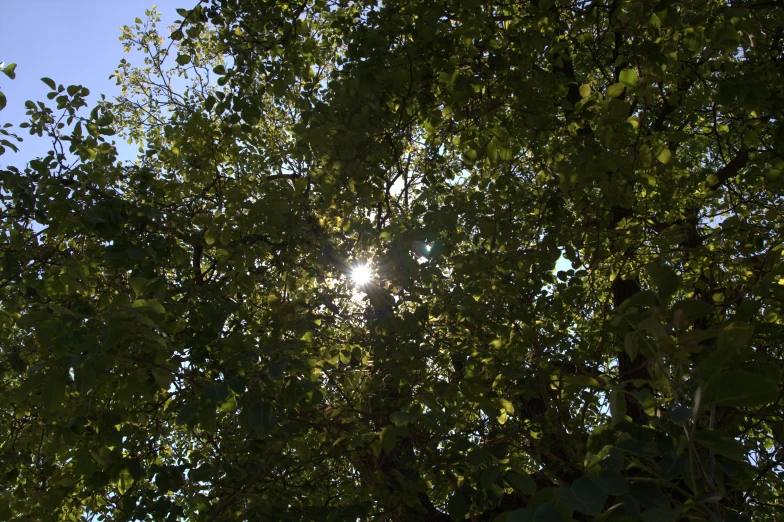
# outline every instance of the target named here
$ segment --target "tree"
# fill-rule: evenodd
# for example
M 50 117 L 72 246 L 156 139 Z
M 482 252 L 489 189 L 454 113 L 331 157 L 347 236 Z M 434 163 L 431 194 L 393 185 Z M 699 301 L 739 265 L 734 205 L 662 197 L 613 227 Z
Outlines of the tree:
M 781 387 L 784 272 L 782 252 L 784 13 L 773 1 L 538 1 L 516 3 L 442 0 L 385 2 L 214 0 L 184 11 L 166 40 L 157 33 L 155 12 L 123 29 L 123 44 L 146 53 L 140 68 L 123 59 L 115 74 L 124 96 L 97 102 L 86 116 L 88 89 L 45 80 L 57 108 L 27 101 L 29 134 L 52 139 L 52 153 L 21 168 L 3 167 L 0 252 L 2 519 L 219 520 L 462 520 L 507 522 L 589 520 L 773 520 L 783 505 L 784 424 Z M 111 135 L 140 146 L 135 162 L 120 162 Z M 373 275 L 367 284 L 352 280 L 352 271 L 367 264 Z

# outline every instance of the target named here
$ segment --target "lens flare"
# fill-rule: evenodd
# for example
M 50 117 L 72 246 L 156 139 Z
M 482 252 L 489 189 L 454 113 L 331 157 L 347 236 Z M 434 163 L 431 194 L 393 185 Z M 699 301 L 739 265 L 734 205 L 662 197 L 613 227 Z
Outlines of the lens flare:
M 361 286 L 369 283 L 372 277 L 372 271 L 370 267 L 366 264 L 359 264 L 352 270 L 351 274 L 351 278 L 354 283 Z

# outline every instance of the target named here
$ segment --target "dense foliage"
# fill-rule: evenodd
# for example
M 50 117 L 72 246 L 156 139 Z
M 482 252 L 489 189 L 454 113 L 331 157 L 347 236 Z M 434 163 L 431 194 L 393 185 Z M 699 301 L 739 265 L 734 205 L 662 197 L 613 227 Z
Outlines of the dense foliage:
M 28 102 L 28 133 L 52 139 L 52 153 L 22 166 L 0 168 L 0 520 L 470 520 L 475 522 L 775 520 L 784 505 L 784 400 L 782 393 L 784 190 L 784 9 L 763 0 L 536 0 L 519 2 L 466 0 L 252 0 L 204 0 L 161 38 L 154 10 L 122 30 L 123 45 L 144 54 L 143 64 L 123 60 L 114 75 L 124 95 L 89 103 L 87 89 L 45 79 L 51 102 Z M 135 161 L 119 161 L 114 134 L 140 148 Z M 374 272 L 368 284 L 352 280 L 351 270 L 367 262 Z M 13 132 L 3 129 L 4 160 L 13 161 Z

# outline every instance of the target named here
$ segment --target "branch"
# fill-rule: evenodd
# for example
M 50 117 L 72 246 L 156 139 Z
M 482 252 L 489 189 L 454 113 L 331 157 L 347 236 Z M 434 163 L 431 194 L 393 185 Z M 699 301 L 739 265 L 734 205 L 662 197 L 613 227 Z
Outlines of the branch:
M 743 147 L 738 153 L 736 157 L 734 158 L 716 173 L 718 180 L 711 188 L 717 188 L 726 184 L 729 179 L 736 176 L 739 172 L 748 162 L 749 156 L 749 151 Z
M 269 175 L 264 177 L 264 179 L 269 180 L 274 180 L 283 179 L 294 180 L 299 178 L 301 176 L 299 176 L 295 174 L 278 174 L 274 175 Z

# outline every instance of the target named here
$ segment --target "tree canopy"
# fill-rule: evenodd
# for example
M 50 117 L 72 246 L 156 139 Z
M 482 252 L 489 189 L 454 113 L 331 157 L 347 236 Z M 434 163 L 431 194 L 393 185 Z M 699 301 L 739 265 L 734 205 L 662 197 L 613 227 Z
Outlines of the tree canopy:
M 1 130 L 0 152 L 8 163 L 22 132 L 52 141 L 49 155 L 0 170 L 0 520 L 345 520 L 514 522 L 774 520 L 784 508 L 784 400 L 782 393 L 784 303 L 784 175 L 784 8 L 764 0 L 538 0 L 511 2 L 496 0 L 203 0 L 162 32 L 154 8 L 122 30 L 122 44 L 144 60 L 123 60 L 113 75 L 123 95 L 91 101 L 88 89 L 45 78 L 49 101 L 26 101 L 30 121 Z M 120 159 L 114 139 L 139 147 L 135 160 Z

